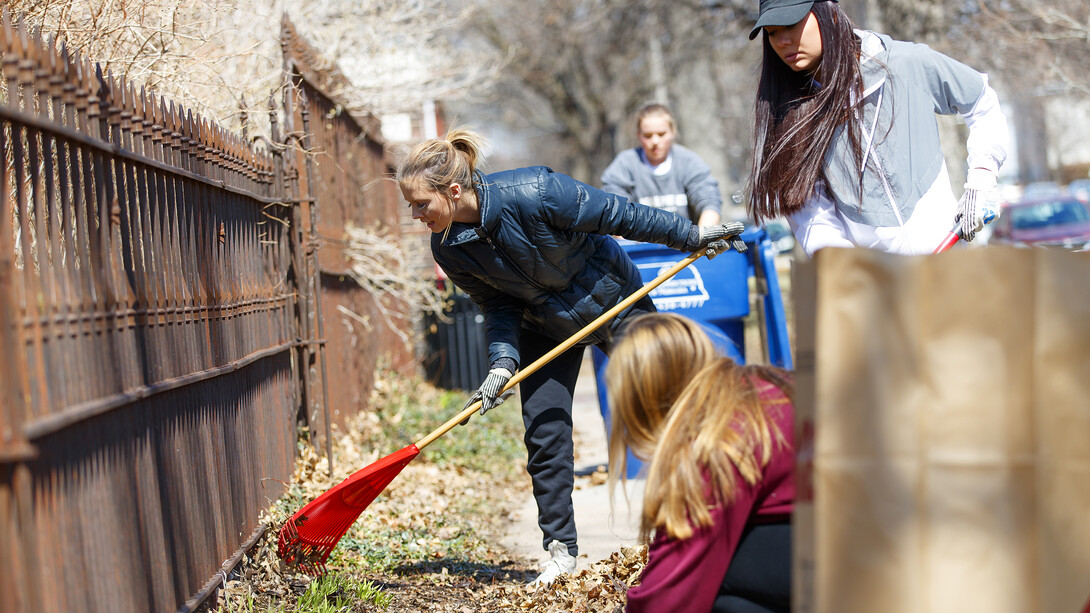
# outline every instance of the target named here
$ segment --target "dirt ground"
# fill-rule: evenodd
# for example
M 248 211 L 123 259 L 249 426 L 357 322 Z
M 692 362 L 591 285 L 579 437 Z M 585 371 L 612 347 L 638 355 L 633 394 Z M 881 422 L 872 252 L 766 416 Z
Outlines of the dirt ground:
M 645 547 L 625 548 L 611 557 L 541 589 L 526 585 L 539 573 L 536 563 L 502 549 L 502 537 L 517 507 L 531 496 L 529 480 L 522 466 L 521 418 L 516 408 L 497 410 L 466 428 L 457 428 L 412 461 L 364 512 L 335 548 L 327 563 L 327 577 L 349 586 L 369 581 L 390 601 L 384 606 L 347 597 L 346 602 L 328 600 L 320 609 L 301 604 L 314 577 L 285 566 L 276 555 L 278 530 L 293 512 L 343 480 L 351 471 L 368 465 L 442 423 L 459 409 L 466 395 L 438 390 L 417 381 L 387 377 L 380 383 L 370 411 L 360 415 L 334 436 L 335 474 L 329 476 L 326 463 L 309 445 L 302 445 L 290 490 L 262 518 L 270 528 L 261 543 L 231 577 L 210 611 L 354 612 L 503 612 L 520 611 L 610 613 L 623 610 L 626 590 L 637 581 L 646 559 Z M 588 483 L 603 479 L 600 473 L 577 478 Z
M 628 552 L 630 559 L 623 559 L 622 554 L 617 554 L 613 560 L 601 562 L 571 577 L 562 577 L 549 587 L 534 590 L 525 586 L 536 575 L 538 570 L 521 561 L 501 560 L 472 571 L 455 574 L 438 574 L 442 579 L 436 579 L 436 573 L 424 573 L 414 576 L 402 576 L 399 582 L 381 584 L 394 598 L 387 611 L 431 611 L 454 612 L 567 611 L 593 613 L 610 613 L 622 611 L 625 600 L 624 594 L 642 569 L 645 551 L 635 548 Z

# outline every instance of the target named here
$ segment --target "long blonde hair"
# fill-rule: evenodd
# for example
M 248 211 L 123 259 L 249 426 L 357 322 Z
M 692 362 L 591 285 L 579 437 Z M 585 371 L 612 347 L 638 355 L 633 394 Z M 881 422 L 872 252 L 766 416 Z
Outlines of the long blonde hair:
M 688 380 L 717 355 L 715 346 L 703 329 L 693 320 L 672 313 L 651 313 L 636 317 L 625 325 L 611 354 L 605 376 L 612 415 L 611 433 L 609 439 L 609 480 L 612 486 L 627 471 L 626 448 L 631 448 L 637 457 L 646 460 L 651 458 L 667 411 Z
M 475 191 L 473 179 L 478 164 L 482 159 L 482 152 L 486 143 L 483 137 L 471 129 L 455 128 L 449 131 L 443 139 L 435 138 L 422 141 L 413 146 L 396 170 L 395 179 L 402 185 L 418 179 L 423 180 L 429 189 L 446 194 L 451 183 L 459 183 L 464 189 Z
M 609 360 L 606 377 L 613 419 L 610 437 L 610 489 L 625 477 L 625 447 L 631 448 L 637 457 L 650 459 L 643 496 L 640 536 L 646 542 L 656 530 L 679 540 L 692 537 L 694 527 L 711 526 L 710 507 L 731 503 L 736 492 L 735 469 L 748 484 L 756 484 L 776 445 L 785 444 L 782 432 L 770 421 L 756 384 L 764 380 L 780 388 L 789 403 L 794 393 L 789 372 L 763 365 L 739 365 L 727 357 L 717 356 L 708 336 L 694 322 L 674 314 L 652 314 L 637 318 L 624 332 Z
M 640 536 L 647 540 L 655 529 L 672 538 L 685 539 L 693 535 L 693 526 L 706 527 L 712 524 L 710 507 L 731 504 L 737 490 L 734 470 L 749 485 L 755 485 L 761 477 L 761 472 L 771 459 L 774 446 L 786 444 L 783 434 L 769 418 L 768 409 L 761 400 L 756 381 L 763 380 L 778 386 L 784 393 L 782 403 L 790 403 L 793 392 L 790 376 L 782 370 L 762 365 L 739 365 L 729 358 L 721 357 L 706 366 L 688 384 L 671 407 L 652 457 L 644 491 Z

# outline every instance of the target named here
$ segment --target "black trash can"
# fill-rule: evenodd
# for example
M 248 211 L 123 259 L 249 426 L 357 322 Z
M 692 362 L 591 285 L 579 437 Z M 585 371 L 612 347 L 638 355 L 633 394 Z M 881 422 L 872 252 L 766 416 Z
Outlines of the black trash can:
M 488 367 L 488 350 L 484 329 L 484 316 L 470 297 L 455 287 L 449 298 L 449 305 L 444 314 L 450 319 L 446 323 L 430 312 L 425 318 L 425 341 L 428 356 L 425 360 L 425 373 L 430 381 L 442 388 L 475 391 L 487 375 Z

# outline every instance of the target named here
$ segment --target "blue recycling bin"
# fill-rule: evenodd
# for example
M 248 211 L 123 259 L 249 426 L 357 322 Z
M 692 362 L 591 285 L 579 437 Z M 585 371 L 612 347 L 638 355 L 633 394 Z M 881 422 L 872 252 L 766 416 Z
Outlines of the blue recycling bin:
M 652 291 L 650 296 L 659 312 L 674 312 L 697 321 L 724 353 L 739 363 L 745 363 L 745 318 L 750 315 L 750 278 L 754 279 L 754 287 L 759 299 L 762 343 L 771 365 L 792 369 L 783 304 L 770 240 L 764 228 L 756 227 L 745 231 L 741 236 L 748 246 L 746 254 L 728 250 L 713 259 L 701 258 Z M 619 239 L 619 243 L 636 264 L 645 283 L 655 279 L 664 271 L 689 255 L 657 244 L 636 242 Z M 604 377 L 608 357 L 595 347 L 592 352 L 599 403 L 608 436 L 611 426 L 607 389 Z M 629 479 L 638 477 L 643 463 L 628 450 L 626 475 Z

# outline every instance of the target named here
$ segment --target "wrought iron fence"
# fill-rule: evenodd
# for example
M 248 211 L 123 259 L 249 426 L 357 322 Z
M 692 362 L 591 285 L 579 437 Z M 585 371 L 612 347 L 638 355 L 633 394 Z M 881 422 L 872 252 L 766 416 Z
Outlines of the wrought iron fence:
M 397 240 L 402 232 L 398 221 L 399 190 L 386 152 L 379 121 L 371 115 L 349 112 L 341 101 L 340 90 L 350 87 L 346 79 L 335 70 L 313 68 L 322 65 L 317 52 L 285 18 L 280 33 L 286 74 L 297 96 L 285 108 L 285 132 L 302 135 L 295 161 L 305 178 L 292 188 L 301 200 L 301 215 L 311 246 L 308 271 L 322 291 L 306 295 L 308 324 L 323 341 L 320 354 L 310 360 L 324 360 L 331 386 L 320 380 L 320 369 L 311 369 L 310 422 L 322 436 L 329 423 L 342 424 L 358 405 L 366 403 L 375 379 L 375 366 L 382 359 L 388 360 L 391 367 L 416 366 L 412 346 L 395 330 L 411 329 L 411 306 L 384 297 L 385 305 L 378 305 L 379 298 L 362 289 L 350 277 L 344 251 L 346 247 L 345 226 L 371 228 Z M 328 421 L 320 407 L 328 407 Z M 312 353 L 318 354 L 318 346 L 311 346 Z
M 319 268 L 315 263 L 315 225 L 308 217 L 326 204 L 304 157 L 281 134 L 274 108 L 272 141 L 251 142 L 159 96 L 108 75 L 63 48 L 54 48 L 5 18 L 0 25 L 3 91 L 0 111 L 0 425 L 0 611 L 163 611 L 190 608 L 218 582 L 217 573 L 262 533 L 257 514 L 280 495 L 292 472 L 298 416 L 330 423 L 314 378 L 323 371 Z M 284 117 L 293 134 L 295 89 L 287 88 Z M 308 146 L 305 127 L 295 145 Z M 371 374 L 375 364 L 354 364 Z

